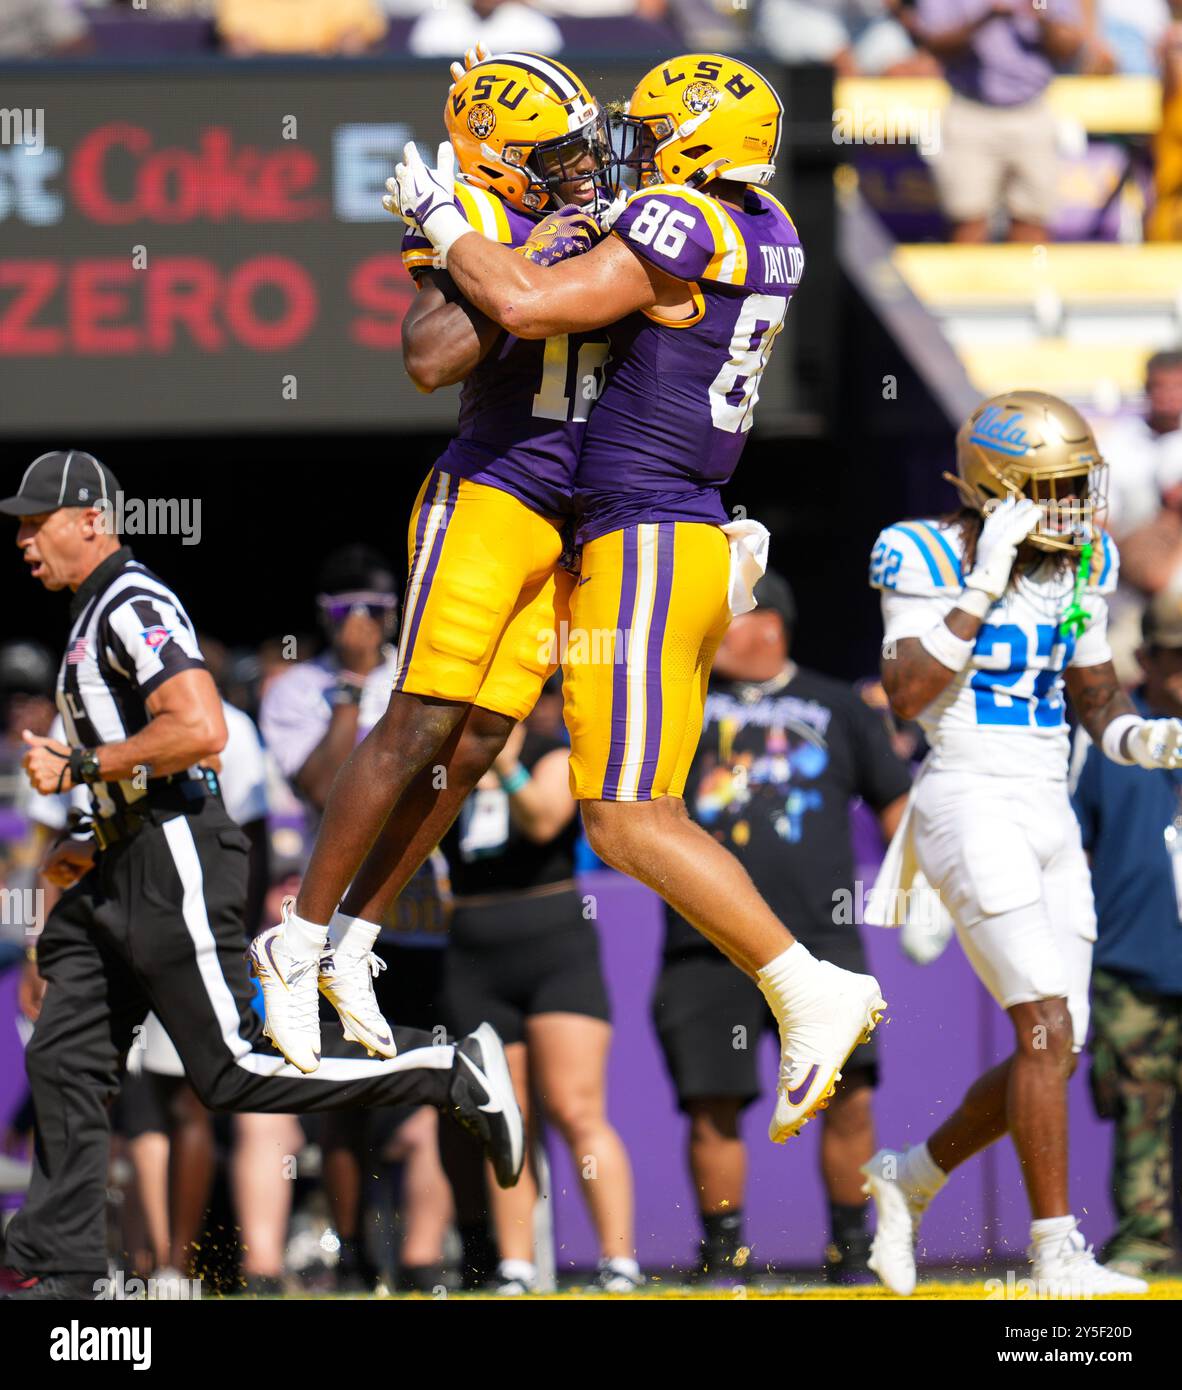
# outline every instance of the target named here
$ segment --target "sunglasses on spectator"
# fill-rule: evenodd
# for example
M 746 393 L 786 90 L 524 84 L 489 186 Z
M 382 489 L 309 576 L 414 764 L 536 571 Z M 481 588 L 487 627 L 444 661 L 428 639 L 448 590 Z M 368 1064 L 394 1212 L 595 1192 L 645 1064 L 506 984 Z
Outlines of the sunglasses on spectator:
M 352 613 L 361 611 L 375 621 L 381 623 L 397 608 L 398 599 L 394 595 L 369 592 L 360 592 L 332 595 L 319 595 L 317 602 L 322 612 L 333 625 L 342 624 Z

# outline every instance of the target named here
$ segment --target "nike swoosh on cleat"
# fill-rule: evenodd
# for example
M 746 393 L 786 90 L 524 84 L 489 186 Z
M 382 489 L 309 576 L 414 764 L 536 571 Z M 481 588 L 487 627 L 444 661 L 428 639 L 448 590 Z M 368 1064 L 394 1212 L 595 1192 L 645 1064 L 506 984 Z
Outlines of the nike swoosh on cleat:
M 504 1107 L 492 1101 L 492 1089 L 488 1078 L 464 1052 L 456 1053 L 469 1067 L 479 1080 L 489 1098 L 489 1102 L 478 1107 L 482 1112 L 494 1114 L 501 1113 Z
M 295 983 L 305 975 L 312 965 L 318 963 L 313 961 L 309 961 L 297 966 L 286 978 L 286 982 L 289 986 Z
M 803 1082 L 797 1087 L 787 1092 L 787 1099 L 790 1105 L 796 1105 L 800 1103 L 811 1086 L 819 1069 L 819 1065 L 814 1063 Z
M 264 941 L 264 947 L 266 954 L 276 978 L 286 986 L 286 981 L 283 974 L 273 956 L 273 939 L 269 937 Z

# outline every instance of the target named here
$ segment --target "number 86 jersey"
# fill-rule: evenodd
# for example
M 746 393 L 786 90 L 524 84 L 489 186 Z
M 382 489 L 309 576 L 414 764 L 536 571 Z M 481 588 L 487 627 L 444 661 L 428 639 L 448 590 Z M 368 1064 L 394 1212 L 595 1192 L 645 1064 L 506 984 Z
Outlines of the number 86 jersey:
M 583 517 L 579 538 L 584 541 L 636 524 L 666 521 L 727 522 L 718 491 L 732 476 L 751 426 L 762 375 L 803 270 L 804 256 L 795 227 L 785 209 L 763 189 L 746 188 L 742 208 L 680 185 L 657 185 L 633 194 L 612 229 L 636 255 L 690 286 L 695 308 L 685 320 L 666 319 L 657 308 L 632 314 L 608 329 L 611 354 L 604 388 L 588 423 L 576 477 L 577 501 Z
M 1066 778 L 1069 748 L 1063 676 L 1069 666 L 1095 666 L 1112 659 L 1107 637 L 1107 596 L 1116 589 L 1119 561 L 1116 546 L 1106 532 L 1098 532 L 1081 603 L 1089 617 L 1081 634 L 1063 632 L 1062 621 L 1073 599 L 1077 559 L 1048 555 L 1037 567 L 1016 573 L 1003 597 L 990 609 L 979 631 L 970 663 L 919 716 L 936 768 L 1053 780 Z M 931 520 L 903 522 L 882 530 L 871 554 L 870 585 L 881 592 L 886 654 L 892 641 L 920 637 L 956 607 L 963 590 L 963 546 L 959 522 Z

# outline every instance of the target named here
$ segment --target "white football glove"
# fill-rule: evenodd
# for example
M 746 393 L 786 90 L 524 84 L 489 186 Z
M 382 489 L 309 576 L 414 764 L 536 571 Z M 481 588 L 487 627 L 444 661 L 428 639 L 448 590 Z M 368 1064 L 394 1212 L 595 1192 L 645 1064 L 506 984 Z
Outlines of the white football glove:
M 455 161 L 452 146 L 446 141 L 439 145 L 435 168 L 430 168 L 424 163 L 413 141 L 404 146 L 404 162 L 397 165 L 394 178 L 387 181 L 388 194 L 383 199 L 383 205 L 411 225 L 416 225 L 435 247 L 439 265 L 445 266 L 448 251 L 455 241 L 473 229 L 455 204 Z
M 974 568 L 964 580 L 965 588 L 978 590 L 994 601 L 1000 599 L 1008 585 L 1018 548 L 1039 523 L 1041 515 L 1038 505 L 1029 498 L 1015 499 L 1011 497 L 986 515 L 978 540 Z
M 478 42 L 473 48 L 469 48 L 465 53 L 462 63 L 458 61 L 450 63 L 450 71 L 453 81 L 449 93 L 457 82 L 461 80 L 470 69 L 491 57 L 483 42 Z
M 1128 756 L 1139 766 L 1149 770 L 1182 768 L 1182 719 L 1141 720 L 1129 733 L 1125 746 Z
M 601 230 L 605 233 L 611 230 L 614 224 L 624 209 L 630 195 L 626 193 L 619 193 L 610 203 L 598 210 L 596 217 Z

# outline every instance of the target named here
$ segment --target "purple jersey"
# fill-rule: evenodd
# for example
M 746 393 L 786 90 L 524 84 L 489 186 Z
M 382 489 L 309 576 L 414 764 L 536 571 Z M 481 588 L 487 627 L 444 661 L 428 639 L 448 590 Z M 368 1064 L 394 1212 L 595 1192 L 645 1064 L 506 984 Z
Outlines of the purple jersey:
M 600 389 L 608 350 L 606 332 L 589 335 L 561 335 L 545 340 L 524 340 L 503 332 L 462 385 L 458 434 L 435 466 L 457 476 L 504 490 L 539 512 L 561 516 L 571 511 L 573 479 L 588 415 Z M 474 229 L 514 248 L 527 242 L 537 222 L 486 190 L 457 183 L 456 203 Z M 433 268 L 435 252 L 428 239 L 408 227 L 402 243 L 402 260 L 413 276 Z
M 728 520 L 718 493 L 735 469 L 751 425 L 760 379 L 803 269 L 803 252 L 793 223 L 779 203 L 763 191 L 748 190 L 742 209 L 681 186 L 663 185 L 633 194 L 613 228 L 639 256 L 694 287 L 696 315 L 682 322 L 664 320 L 655 309 L 633 314 L 608 329 L 611 353 L 607 379 L 587 427 L 576 480 L 581 542 L 638 523 L 681 520 L 720 523 Z

